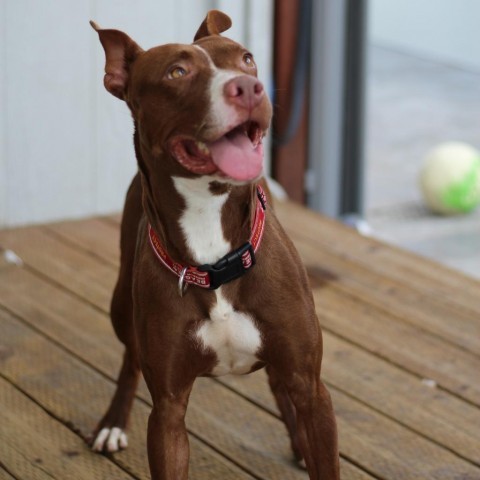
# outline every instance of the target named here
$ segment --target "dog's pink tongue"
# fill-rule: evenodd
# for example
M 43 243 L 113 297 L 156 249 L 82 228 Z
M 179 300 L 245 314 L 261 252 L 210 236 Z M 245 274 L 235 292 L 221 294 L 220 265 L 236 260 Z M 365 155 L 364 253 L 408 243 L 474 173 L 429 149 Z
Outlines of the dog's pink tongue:
M 239 131 L 227 135 L 215 142 L 209 144 L 209 149 L 211 153 L 213 161 L 222 172 L 227 176 L 235 180 L 242 181 L 248 181 L 257 177 L 261 174 L 263 167 L 263 146 L 261 143 L 255 148 L 247 135 Z

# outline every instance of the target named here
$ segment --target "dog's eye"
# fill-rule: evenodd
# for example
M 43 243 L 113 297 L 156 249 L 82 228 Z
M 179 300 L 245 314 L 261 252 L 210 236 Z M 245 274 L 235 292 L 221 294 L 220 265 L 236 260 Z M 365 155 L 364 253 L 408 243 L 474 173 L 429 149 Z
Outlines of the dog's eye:
M 252 54 L 248 53 L 245 53 L 243 57 L 243 62 L 249 67 L 254 67 L 255 65 Z
M 186 75 L 188 73 L 187 72 L 183 67 L 177 66 L 176 66 L 169 71 L 168 78 L 173 79 L 177 79 L 182 77 Z

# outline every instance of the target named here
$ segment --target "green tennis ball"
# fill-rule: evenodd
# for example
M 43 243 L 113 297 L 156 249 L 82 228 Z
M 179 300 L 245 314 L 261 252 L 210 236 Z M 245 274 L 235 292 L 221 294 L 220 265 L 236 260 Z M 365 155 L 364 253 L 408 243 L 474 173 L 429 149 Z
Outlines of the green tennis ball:
M 420 183 L 425 202 L 432 211 L 446 215 L 466 213 L 471 211 L 480 204 L 480 153 L 469 145 L 458 142 L 449 142 L 440 145 L 427 154 L 420 177 Z

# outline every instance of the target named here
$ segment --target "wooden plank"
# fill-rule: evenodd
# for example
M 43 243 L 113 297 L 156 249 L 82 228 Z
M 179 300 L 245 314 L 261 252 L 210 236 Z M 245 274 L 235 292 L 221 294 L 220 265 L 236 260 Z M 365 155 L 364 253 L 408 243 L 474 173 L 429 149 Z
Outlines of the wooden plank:
M 328 283 L 315 294 L 317 308 L 322 324 L 333 332 L 348 339 L 373 353 L 379 354 L 401 367 L 428 378 L 434 379 L 439 385 L 472 402 L 480 402 L 480 386 L 473 380 L 480 369 L 480 359 L 408 323 L 391 321 L 396 318 L 393 313 L 369 304 L 343 290 L 338 290 L 335 285 Z M 16 232 L 0 232 L 0 244 L 15 245 L 18 253 L 30 264 L 57 282 L 107 312 L 111 294 L 107 286 L 113 283 L 116 276 L 116 270 L 93 260 L 89 255 L 61 242 L 58 238 L 50 237 L 43 232 L 36 234 L 29 229 L 21 229 Z M 36 239 L 42 248 L 32 248 L 29 244 L 28 238 Z M 404 349 L 405 344 L 416 345 L 415 349 Z M 75 281 L 68 281 L 73 271 L 75 274 Z M 113 232 L 107 230 L 104 234 L 114 236 Z M 108 245 L 108 240 L 102 240 L 103 245 Z M 29 295 L 27 283 L 25 295 Z M 112 343 L 112 338 L 103 340 Z M 70 267 L 63 267 L 63 262 Z M 50 258 L 54 251 L 54 259 Z M 97 279 L 101 286 L 97 286 Z
M 480 428 L 480 409 L 438 388 L 429 386 L 420 379 L 386 361 L 378 358 L 330 333 L 324 332 L 324 346 L 323 377 L 332 385 L 389 417 L 394 419 L 425 437 L 429 438 L 470 461 L 480 465 Z
M 60 420 L 85 439 L 102 414 L 113 393 L 113 383 L 41 336 L 0 309 L 0 316 L 2 323 L 2 342 L 7 343 L 9 355 L 3 357 L 2 366 L 3 375 L 24 391 L 54 417 Z M 145 403 L 136 400 L 132 415 L 132 423 L 129 433 L 129 448 L 112 457 L 116 463 L 133 474 L 137 478 L 149 478 L 145 441 L 147 421 L 150 409 Z M 252 478 L 194 437 L 190 437 L 190 442 L 192 447 L 191 470 L 190 478 L 208 480 L 212 478 L 241 479 Z M 92 462 L 106 458 L 89 451 L 86 445 L 78 438 L 69 442 L 69 450 L 80 453 Z M 86 477 L 74 476 L 68 478 L 123 478 L 125 477 L 96 473 L 89 471 Z M 23 434 L 18 436 L 18 442 L 22 442 Z M 34 478 L 27 475 L 21 478 Z M 67 478 L 59 474 L 58 478 Z M 40 443 L 47 443 L 44 438 Z
M 415 458 L 417 448 L 431 458 L 435 468 L 444 468 L 447 463 L 451 471 L 469 475 L 472 467 L 452 454 L 395 423 L 342 394 L 334 389 L 338 415 L 343 433 L 342 440 L 342 449 L 347 456 L 362 465 L 368 465 L 369 470 L 380 475 L 393 473 L 393 479 L 415 470 L 423 472 Z M 237 455 L 236 462 L 245 461 L 247 465 L 261 465 L 260 460 L 265 451 L 269 452 L 272 445 L 276 447 L 271 450 L 278 452 L 279 441 L 274 437 L 280 437 L 278 428 L 283 429 L 277 422 L 277 431 L 272 432 L 271 444 L 267 442 L 264 433 L 258 438 L 259 432 L 272 431 L 266 416 L 252 413 L 245 417 L 241 412 L 253 406 L 247 407 L 242 399 L 232 393 L 226 395 L 224 389 L 211 387 L 207 382 L 199 382 L 192 399 L 189 410 L 189 426 L 199 435 L 205 434 L 206 426 L 214 422 L 218 432 L 208 431 L 207 438 L 215 438 L 215 448 Z M 61 329 L 47 332 L 49 336 L 56 336 L 61 344 L 70 349 L 74 349 L 79 356 L 96 348 L 101 353 L 95 363 L 98 368 L 103 368 L 104 362 L 101 357 L 107 348 L 95 337 L 84 338 L 79 346 L 70 330 L 69 323 L 73 319 L 65 319 Z M 69 310 L 77 312 L 82 309 L 81 302 L 50 286 L 52 291 L 49 297 L 56 298 L 56 302 L 48 307 L 53 313 L 61 303 L 71 303 Z M 247 442 L 244 440 L 246 432 L 237 433 L 236 430 L 242 430 L 248 418 L 254 418 L 254 425 L 260 429 L 253 431 Z M 97 323 L 96 317 L 80 312 L 84 318 L 83 327 L 87 331 L 90 323 Z M 39 290 L 37 278 L 27 272 L 21 272 L 30 276 L 30 292 Z M 21 310 L 25 302 L 25 297 L 21 295 L 9 305 Z M 268 465 L 262 466 L 266 478 L 270 478 L 272 460 L 278 460 L 271 455 Z M 432 465 L 426 465 L 424 478 L 436 478 L 431 471 Z M 45 328 L 35 315 L 30 321 L 38 328 Z M 381 437 L 387 439 L 382 441 L 382 452 L 378 452 Z M 283 435 L 284 448 L 287 449 L 286 437 Z M 363 424 L 366 418 L 370 426 L 366 428 Z M 232 447 L 232 436 L 236 439 L 235 447 Z M 211 421 L 204 420 L 207 415 L 211 415 Z M 402 448 L 403 444 L 415 447 Z M 115 372 L 106 372 L 111 377 Z M 396 461 L 392 463 L 391 457 L 395 457 Z M 84 345 L 85 340 L 92 345 Z M 252 451 L 245 452 L 248 446 Z M 6 298 L 1 293 L 0 298 Z
M 368 270 L 388 279 L 393 280 L 418 292 L 424 298 L 454 308 L 456 312 L 463 312 L 471 316 L 480 315 L 480 302 L 478 294 L 480 282 L 465 275 L 440 264 L 369 237 L 361 236 L 353 229 L 301 207 L 290 203 L 282 203 L 278 211 L 289 232 L 296 240 L 301 251 L 303 244 L 309 244 L 348 261 L 354 268 L 360 265 Z
M 115 376 L 120 364 L 122 353 L 122 348 L 115 336 L 109 318 L 90 305 L 83 302 L 79 299 L 68 295 L 48 282 L 42 280 L 26 269 L 15 267 L 0 271 L 0 303 L 14 313 L 22 318 L 34 328 L 61 345 L 69 345 L 70 349 L 92 365 L 103 364 L 105 368 Z M 96 342 L 92 343 L 94 337 Z
M 57 282 L 76 292 L 76 294 L 86 299 L 104 310 L 109 311 L 111 294 L 113 290 L 116 274 L 110 265 L 104 261 L 100 261 L 69 245 L 62 243 L 39 227 L 30 227 L 0 232 L 0 245 L 4 248 L 13 250 L 28 265 Z M 77 273 L 81 267 L 82 274 Z
M 480 405 L 480 385 L 477 380 L 480 367 L 480 359 L 468 352 L 460 349 L 406 323 L 391 321 L 392 315 L 366 304 L 357 298 L 351 297 L 335 289 L 325 288 L 313 292 L 322 326 L 368 351 L 387 359 L 398 366 L 427 379 L 433 379 L 438 385 L 471 402 Z
M 405 251 L 405 250 L 370 237 L 361 235 L 355 230 L 329 218 L 291 202 L 276 202 L 276 213 L 280 220 L 290 231 L 301 232 L 303 237 L 312 241 L 317 245 L 337 253 L 343 257 L 365 265 L 370 269 L 389 278 L 396 279 L 424 292 L 428 295 L 447 297 L 448 301 L 463 308 L 467 307 L 476 312 L 480 312 L 478 296 L 479 281 L 467 276 L 461 272 L 452 269 L 426 258 Z M 451 295 L 452 289 L 456 289 L 455 296 Z
M 61 423 L 53 418 L 46 412 L 4 379 L 0 378 L 1 405 L 0 412 L 0 423 L 2 427 L 0 431 L 0 457 L 5 467 L 18 478 L 32 480 L 39 480 L 57 478 L 77 480 L 90 480 L 94 478 L 113 478 L 121 480 L 133 479 L 133 477 L 120 469 L 104 456 L 94 455 L 81 443 L 78 437 Z
M 413 479 L 432 480 L 458 478 L 474 480 L 480 478 L 480 469 L 460 459 L 450 452 L 439 447 L 435 444 L 402 427 L 397 423 L 377 414 L 372 410 L 356 402 L 352 402 L 348 396 L 331 387 L 331 392 L 337 418 L 339 433 L 339 441 L 344 443 L 348 440 L 348 450 L 355 456 L 347 456 L 362 464 L 360 465 L 380 478 L 392 479 L 409 478 Z
M 408 285 L 373 272 L 369 267 L 360 265 L 350 260 L 323 249 L 311 242 L 301 242 L 295 232 L 292 237 L 311 276 L 322 282 L 328 273 L 330 287 L 339 289 L 344 292 L 357 297 L 365 304 L 371 304 L 380 309 L 393 313 L 392 320 L 403 323 L 409 323 L 422 330 L 426 330 L 477 355 L 480 353 L 480 321 L 475 321 L 480 315 L 470 310 L 451 304 L 442 297 L 428 295 Z
M 119 264 L 120 249 L 119 251 L 119 226 L 105 222 L 97 218 L 79 221 L 69 221 L 47 225 L 45 228 L 49 231 L 54 233 L 66 241 L 82 250 L 86 251 L 94 256 L 98 256 L 110 262 L 115 265 Z

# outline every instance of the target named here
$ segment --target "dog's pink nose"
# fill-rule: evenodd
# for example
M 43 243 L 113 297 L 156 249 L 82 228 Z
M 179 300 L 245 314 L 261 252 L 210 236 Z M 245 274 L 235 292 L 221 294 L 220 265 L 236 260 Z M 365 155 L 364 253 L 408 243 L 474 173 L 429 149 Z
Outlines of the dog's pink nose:
M 229 80 L 224 87 L 224 94 L 227 102 L 234 104 L 242 108 L 245 108 L 250 110 L 257 106 L 261 101 L 264 95 L 264 88 L 262 83 L 257 79 L 249 75 L 242 75 Z

